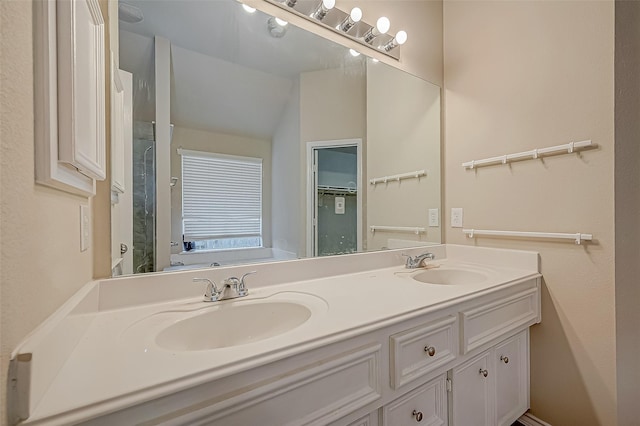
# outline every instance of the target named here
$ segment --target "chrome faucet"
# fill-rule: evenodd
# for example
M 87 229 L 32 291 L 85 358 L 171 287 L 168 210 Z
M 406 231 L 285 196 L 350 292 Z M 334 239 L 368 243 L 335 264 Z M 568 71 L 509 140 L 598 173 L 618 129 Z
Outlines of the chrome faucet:
M 403 256 L 407 257 L 405 265 L 405 268 L 410 269 L 414 269 L 419 268 L 424 260 L 427 259 L 431 260 L 435 259 L 435 254 L 429 252 L 413 257 L 402 253 Z
M 256 273 L 256 271 L 252 271 L 245 274 L 240 278 L 235 277 L 231 277 L 224 280 L 220 288 L 216 286 L 215 282 L 207 278 L 193 278 L 193 282 L 208 282 L 203 299 L 206 302 L 213 302 L 222 300 L 231 299 L 247 296 L 249 293 L 245 283 L 245 277 Z

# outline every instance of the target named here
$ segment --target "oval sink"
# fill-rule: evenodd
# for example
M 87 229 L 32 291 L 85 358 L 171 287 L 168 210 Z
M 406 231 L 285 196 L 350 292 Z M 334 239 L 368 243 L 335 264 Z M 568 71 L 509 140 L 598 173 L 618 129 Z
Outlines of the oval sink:
M 156 344 L 164 349 L 180 351 L 197 351 L 228 347 L 246 344 L 273 337 L 289 331 L 301 325 L 311 317 L 311 311 L 303 305 L 290 302 L 267 302 L 263 303 L 222 305 L 215 310 L 200 314 L 177 322 L 162 330 L 156 337 Z
M 486 275 L 478 272 L 460 269 L 429 269 L 412 276 L 413 279 L 424 283 L 443 285 L 460 285 L 481 283 L 487 279 Z

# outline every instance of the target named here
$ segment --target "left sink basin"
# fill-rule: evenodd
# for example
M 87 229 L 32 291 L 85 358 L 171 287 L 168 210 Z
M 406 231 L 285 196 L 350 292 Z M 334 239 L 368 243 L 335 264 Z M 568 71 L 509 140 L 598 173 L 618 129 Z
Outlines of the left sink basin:
M 179 351 L 198 351 L 222 348 L 246 344 L 277 336 L 299 327 L 311 318 L 312 312 L 308 307 L 298 303 L 282 301 L 258 302 L 260 303 L 221 305 L 217 309 L 199 314 L 173 323 L 158 333 L 154 342 L 163 349 Z

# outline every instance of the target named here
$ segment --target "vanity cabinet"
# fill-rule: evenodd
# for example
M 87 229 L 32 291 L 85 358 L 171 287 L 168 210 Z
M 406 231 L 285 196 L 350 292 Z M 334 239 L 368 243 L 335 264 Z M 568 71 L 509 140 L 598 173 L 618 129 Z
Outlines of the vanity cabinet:
M 338 338 L 328 335 L 301 347 L 294 342 L 280 350 L 240 359 L 221 373 L 190 377 L 191 382 L 177 387 L 172 383 L 152 397 L 126 401 L 131 395 L 124 395 L 120 401 L 131 402 L 114 409 L 81 413 L 70 409 L 51 423 L 32 418 L 23 424 L 82 424 L 94 426 L 108 426 L 116 424 L 140 424 L 234 426 L 407 426 L 411 425 L 508 426 L 527 410 L 529 403 L 529 327 L 540 321 L 540 277 L 533 277 L 510 282 L 501 287 L 449 300 L 432 309 L 405 312 L 365 328 L 348 330 Z
M 514 336 L 509 338 L 490 349 L 476 356 L 459 366 L 454 368 L 450 374 L 452 393 L 451 402 L 452 426 L 464 426 L 468 425 L 483 426 L 509 426 L 528 409 L 529 397 L 528 329 Z

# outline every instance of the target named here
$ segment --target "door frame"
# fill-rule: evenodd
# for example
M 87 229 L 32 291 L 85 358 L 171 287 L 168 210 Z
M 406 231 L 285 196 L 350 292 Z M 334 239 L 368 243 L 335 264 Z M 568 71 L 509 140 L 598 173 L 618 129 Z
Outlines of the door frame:
M 357 199 L 357 252 L 363 251 L 363 188 L 362 181 L 363 177 L 362 168 L 362 139 L 358 138 L 349 139 L 316 141 L 306 142 L 306 249 L 306 256 L 310 257 L 315 255 L 314 226 L 313 220 L 315 211 L 314 206 L 315 186 L 313 165 L 314 163 L 314 151 L 321 149 L 347 147 L 355 146 L 357 154 L 357 177 L 356 181 Z

